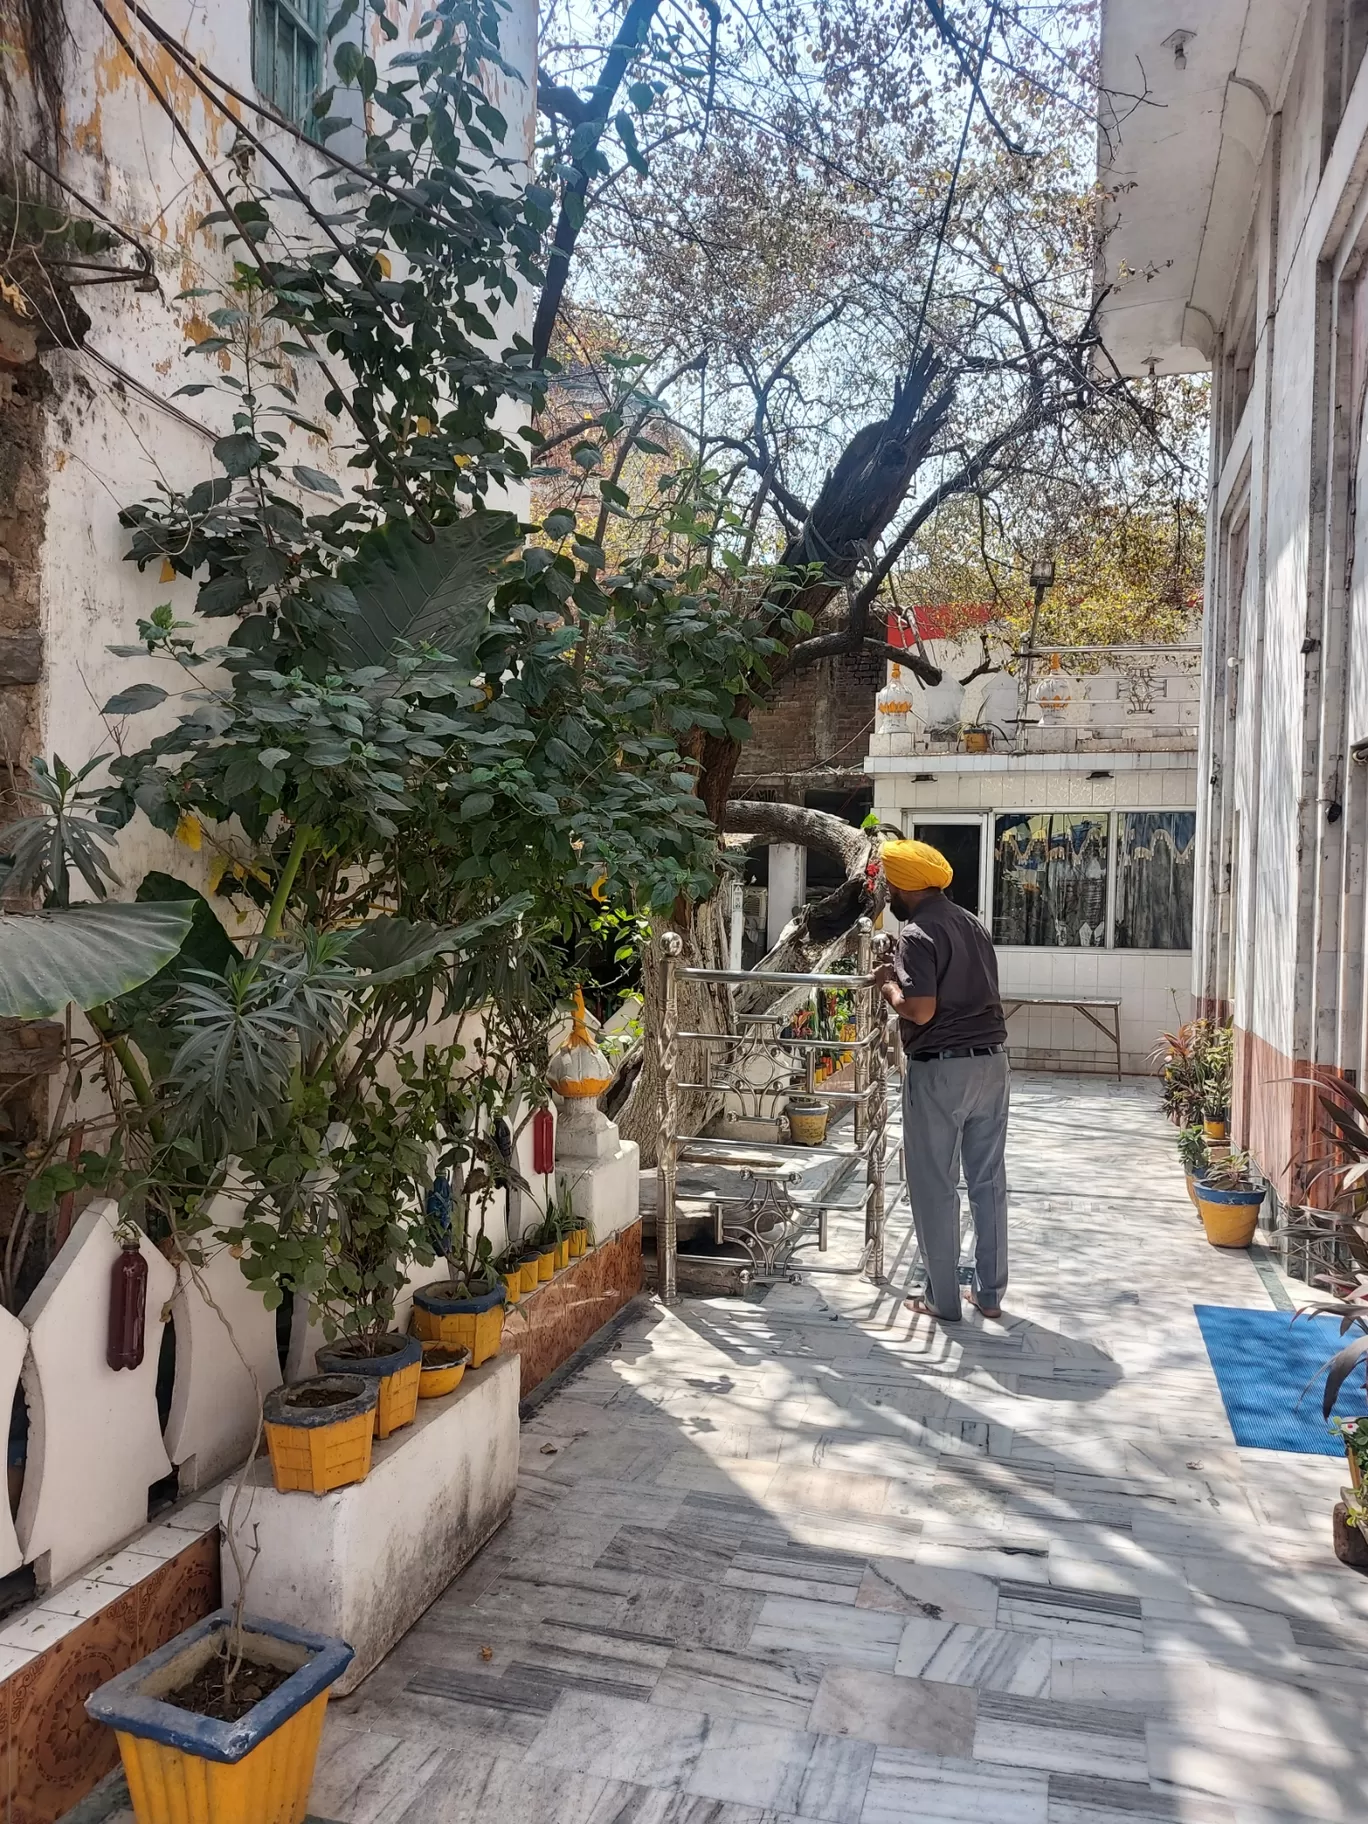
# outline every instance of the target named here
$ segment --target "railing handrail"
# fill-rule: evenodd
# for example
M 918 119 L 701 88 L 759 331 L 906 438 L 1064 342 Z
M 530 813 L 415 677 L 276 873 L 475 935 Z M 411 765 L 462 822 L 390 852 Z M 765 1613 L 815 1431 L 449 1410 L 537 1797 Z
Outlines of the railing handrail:
M 728 970 L 681 967 L 676 972 L 681 979 L 719 983 L 742 984 L 754 983 L 796 986 L 829 987 L 867 987 L 873 985 L 875 978 L 873 974 L 802 973 L 790 972 L 765 972 L 754 970 Z

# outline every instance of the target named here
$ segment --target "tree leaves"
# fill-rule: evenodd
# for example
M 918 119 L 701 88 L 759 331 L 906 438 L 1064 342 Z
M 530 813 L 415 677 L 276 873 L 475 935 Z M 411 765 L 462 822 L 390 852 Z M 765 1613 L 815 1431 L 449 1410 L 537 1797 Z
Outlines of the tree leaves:
M 133 715 L 157 706 L 166 700 L 168 694 L 165 689 L 149 682 L 139 682 L 124 689 L 109 698 L 103 707 L 101 714 L 112 716 Z
M 85 1011 L 140 987 L 175 957 L 190 930 L 195 908 L 189 903 L 152 905 L 102 904 L 20 915 L 0 913 L 0 1018 L 52 1018 L 72 1003 Z
M 357 662 L 387 663 L 398 642 L 431 644 L 452 659 L 473 664 L 499 566 L 516 547 L 521 536 L 516 516 L 501 512 L 475 512 L 434 531 L 431 542 L 424 542 L 406 525 L 395 522 L 367 535 L 354 560 L 339 571 L 356 600 L 356 614 L 342 631 L 341 640 Z

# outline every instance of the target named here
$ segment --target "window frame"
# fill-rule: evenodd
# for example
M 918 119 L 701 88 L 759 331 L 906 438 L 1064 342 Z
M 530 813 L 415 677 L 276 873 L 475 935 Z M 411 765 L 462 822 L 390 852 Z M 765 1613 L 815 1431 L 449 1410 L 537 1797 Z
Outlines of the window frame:
M 1176 956 L 1192 954 L 1196 909 L 1194 893 L 1193 920 L 1194 930 L 1186 947 L 1182 949 L 1168 949 L 1156 947 L 1122 946 L 1115 942 L 1115 920 L 1119 871 L 1119 818 L 1129 815 L 1197 816 L 1197 806 L 1135 805 L 1113 808 L 1111 813 L 1112 825 L 1111 837 L 1107 926 L 1107 949 L 1126 955 L 1159 955 Z M 1197 860 L 1195 850 L 1196 838 L 1194 826 L 1194 870 Z
M 263 102 L 282 119 L 307 132 L 310 127 L 312 101 L 322 90 L 326 73 L 327 0 L 251 0 L 250 21 L 250 52 L 253 84 Z M 314 83 L 309 95 L 304 98 L 298 112 L 286 108 L 274 92 L 268 92 L 259 81 L 260 62 L 258 48 L 263 32 L 263 13 L 268 6 L 273 12 L 273 64 L 274 58 L 276 19 L 282 15 L 298 36 L 302 36 L 310 41 L 315 62 Z M 318 23 L 312 23 L 308 15 L 311 6 L 317 6 Z M 298 85 L 298 57 L 296 53 L 296 89 Z
M 1196 806 L 1143 803 L 1123 806 L 1049 806 L 1029 807 L 997 806 L 982 814 L 986 824 L 1001 816 L 1054 816 L 1085 815 L 1106 817 L 1108 850 L 1105 909 L 1105 942 L 1101 945 L 1061 945 L 997 944 L 997 948 L 1033 954 L 1061 954 L 1096 955 L 1101 951 L 1129 956 L 1181 956 L 1193 954 L 1191 942 L 1185 949 L 1148 949 L 1116 945 L 1116 914 L 1119 861 L 1119 817 L 1131 814 L 1196 815 Z M 984 846 L 988 876 L 985 903 L 988 909 L 987 929 L 992 930 L 992 912 L 997 886 L 996 844 L 992 828 L 986 830 Z M 922 822 L 975 821 L 973 817 L 950 814 L 938 816 L 919 807 L 907 817 Z
M 980 850 L 978 896 L 981 909 L 976 916 L 991 934 L 991 918 L 993 875 L 992 836 L 992 812 L 927 812 L 919 808 L 906 810 L 904 821 L 904 832 L 910 839 L 917 839 L 917 825 L 924 824 L 978 826 L 980 830 Z

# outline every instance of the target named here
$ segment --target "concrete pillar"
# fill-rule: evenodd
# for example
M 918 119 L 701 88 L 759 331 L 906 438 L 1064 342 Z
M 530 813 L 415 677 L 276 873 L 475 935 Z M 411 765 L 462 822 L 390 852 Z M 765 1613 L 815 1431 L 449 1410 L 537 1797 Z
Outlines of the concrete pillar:
M 767 947 L 773 948 L 785 927 L 803 901 L 805 881 L 805 850 L 798 844 L 772 844 L 769 848 L 769 877 L 767 911 Z

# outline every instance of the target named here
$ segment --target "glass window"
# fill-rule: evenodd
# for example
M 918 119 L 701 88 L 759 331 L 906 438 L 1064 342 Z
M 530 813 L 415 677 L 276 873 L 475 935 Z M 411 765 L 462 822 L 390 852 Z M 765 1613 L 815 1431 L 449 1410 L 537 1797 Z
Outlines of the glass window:
M 1108 816 L 1061 813 L 1029 814 L 1002 814 L 995 818 L 993 938 L 999 944 L 1057 947 L 1105 947 L 1108 858 Z
M 321 83 L 322 45 L 327 0 L 252 0 L 253 76 L 259 93 L 289 119 L 300 125 L 306 124 L 309 110 Z
M 1118 948 L 1187 950 L 1191 945 L 1195 871 L 1195 811 L 1136 811 L 1117 814 L 1118 853 L 1114 943 Z

